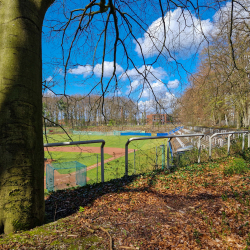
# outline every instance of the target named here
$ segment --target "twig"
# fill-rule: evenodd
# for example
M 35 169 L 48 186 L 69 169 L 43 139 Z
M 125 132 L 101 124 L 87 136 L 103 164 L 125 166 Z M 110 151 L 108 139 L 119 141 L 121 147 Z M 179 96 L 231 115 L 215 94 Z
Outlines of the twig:
M 139 250 L 141 248 L 137 247 L 131 247 L 123 246 L 119 246 L 119 248 L 126 249 L 132 249 Z
M 91 225 L 87 222 L 85 222 L 86 225 L 93 228 L 93 229 L 88 228 L 89 231 L 92 231 L 93 234 L 94 230 L 98 230 L 99 229 L 108 234 L 108 235 L 110 239 L 110 250 L 113 250 L 113 245 L 112 238 L 107 229 L 104 228 L 100 226 L 97 226 Z

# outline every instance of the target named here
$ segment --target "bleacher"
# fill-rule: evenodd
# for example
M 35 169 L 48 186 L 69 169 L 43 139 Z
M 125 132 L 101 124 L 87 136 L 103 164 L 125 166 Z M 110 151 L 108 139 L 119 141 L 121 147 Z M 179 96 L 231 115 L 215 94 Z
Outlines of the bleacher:
M 201 139 L 201 149 L 208 149 L 209 147 L 209 138 L 212 134 L 221 132 L 222 133 L 227 132 L 227 130 L 212 129 L 208 128 L 192 127 L 185 127 L 173 133 L 176 134 L 180 134 L 178 135 L 187 134 L 192 134 L 201 133 L 206 135 Z M 193 149 L 192 148 L 192 146 L 197 148 L 198 138 L 199 137 L 181 137 L 177 138 L 173 138 L 171 141 L 171 144 L 174 155 L 177 152 L 185 151 Z M 227 142 L 227 136 L 223 136 L 219 135 L 217 136 L 212 138 L 212 148 L 224 146 Z

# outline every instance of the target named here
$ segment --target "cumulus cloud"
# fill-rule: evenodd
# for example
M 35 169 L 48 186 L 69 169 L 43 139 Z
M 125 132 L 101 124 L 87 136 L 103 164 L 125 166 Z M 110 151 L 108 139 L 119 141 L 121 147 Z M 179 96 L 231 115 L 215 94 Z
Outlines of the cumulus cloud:
M 78 75 L 82 75 L 85 77 L 89 77 L 93 72 L 95 76 L 100 77 L 101 77 L 102 73 L 102 64 L 96 64 L 94 68 L 90 65 L 80 66 L 80 64 L 77 68 L 69 69 L 68 73 Z M 106 77 L 110 77 L 113 75 L 114 67 L 114 62 L 111 62 L 105 61 L 104 64 L 103 76 Z M 124 72 L 123 68 L 119 65 L 116 62 L 116 74 L 119 75 Z
M 126 93 L 127 94 L 128 94 L 134 91 L 140 87 L 141 89 L 146 88 L 145 90 L 149 87 L 149 83 L 151 85 L 155 82 L 159 81 L 160 79 L 164 79 L 167 75 L 166 71 L 161 67 L 154 68 L 154 67 L 146 65 L 143 65 L 143 66 L 139 68 L 136 70 L 135 68 L 128 70 L 122 74 L 120 78 L 125 81 L 125 80 L 129 79 L 131 82 L 129 87 L 128 85 L 128 89 Z
M 111 77 L 113 75 L 114 67 L 114 62 L 110 62 L 106 61 L 104 63 L 104 69 L 103 76 L 106 77 Z M 97 64 L 94 68 L 93 70 L 95 75 L 99 77 L 101 77 L 102 73 L 102 64 Z M 122 73 L 124 72 L 122 71 L 124 71 L 122 67 L 116 63 L 116 72 L 114 72 L 118 75 Z
M 69 72 L 71 74 L 80 75 L 84 75 L 82 76 L 87 77 L 91 75 L 93 71 L 93 67 L 90 65 L 83 66 L 79 65 L 78 65 L 78 67 L 73 69 L 70 69 Z
M 167 87 L 173 89 L 177 88 L 179 85 L 179 81 L 180 80 L 176 79 L 172 81 L 170 81 L 168 82 Z
M 247 25 L 245 25 L 245 28 L 243 24 L 245 24 L 246 20 L 249 20 L 250 16 L 250 2 L 247 0 L 242 0 L 238 2 L 234 2 L 233 15 L 233 23 L 234 27 L 237 27 L 239 24 L 241 32 L 249 32 L 249 29 Z M 225 27 L 226 29 L 231 21 L 232 4 L 231 1 L 226 3 L 226 5 L 221 8 L 217 11 L 213 17 L 215 24 L 213 32 L 214 35 L 218 34 L 222 31 L 223 32 L 225 32 Z M 237 29 L 237 28 L 233 28 L 233 32 Z M 239 29 L 236 31 L 239 32 Z
M 121 79 L 124 80 L 128 79 L 129 78 L 131 80 L 136 80 L 140 81 L 141 80 L 145 80 L 145 78 L 149 81 L 153 81 L 157 79 L 164 79 L 167 75 L 166 71 L 161 67 L 154 68 L 153 66 L 144 65 L 142 66 L 136 70 L 135 68 L 128 70 L 124 73 L 122 74 Z
M 141 56 L 142 52 L 145 57 L 151 57 L 159 54 L 159 52 L 164 45 L 163 53 L 169 57 L 169 52 L 174 56 L 178 56 L 183 58 L 187 58 L 199 48 L 205 40 L 204 36 L 208 36 L 213 29 L 213 25 L 209 19 L 201 21 L 198 19 L 188 11 L 177 8 L 176 10 L 167 12 L 163 20 L 162 18 L 159 18 L 150 25 L 147 31 L 142 38 L 138 38 L 137 40 L 140 44 L 140 46 L 134 41 L 136 45 L 135 51 Z M 164 24 L 165 22 L 166 34 L 164 32 Z
M 233 15 L 234 17 L 238 17 L 234 19 L 234 23 L 241 22 L 250 16 L 249 12 L 250 6 L 250 2 L 247 0 L 241 0 L 239 3 L 235 2 L 234 1 Z M 226 5 L 219 9 L 215 14 L 213 18 L 216 23 L 218 23 L 227 21 L 231 20 L 232 3 L 231 2 L 227 2 Z
M 162 94 L 166 93 L 167 89 L 163 82 L 159 81 L 157 81 L 152 83 L 151 82 L 150 86 L 145 87 L 142 93 L 142 97 L 148 97 L 152 96 L 152 90 L 156 97 L 157 96 L 162 96 Z M 151 85 L 151 89 L 150 87 Z
M 176 99 L 175 95 L 168 92 L 166 92 L 164 97 L 160 99 L 157 101 L 161 104 L 161 108 L 159 105 L 155 100 L 141 101 L 138 103 L 138 107 L 141 112 L 142 112 L 146 111 L 148 115 L 148 113 L 153 113 L 160 112 L 161 109 L 164 109 L 163 112 L 171 112 L 172 110 L 172 106 Z

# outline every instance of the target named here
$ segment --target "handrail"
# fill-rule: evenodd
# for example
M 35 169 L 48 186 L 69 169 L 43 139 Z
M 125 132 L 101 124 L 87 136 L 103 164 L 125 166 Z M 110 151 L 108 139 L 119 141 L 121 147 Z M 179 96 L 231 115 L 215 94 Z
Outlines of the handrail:
M 172 138 L 181 137 L 193 137 L 197 136 L 199 137 L 198 146 L 198 162 L 200 162 L 200 146 L 201 148 L 200 139 L 202 138 L 206 135 L 202 134 L 187 134 L 185 135 L 173 135 L 163 136 L 145 137 L 137 137 L 128 139 L 128 140 L 125 145 L 125 176 L 128 176 L 128 146 L 130 142 L 137 140 L 143 140 L 160 139 L 164 139 L 168 138 L 169 139 L 167 145 L 167 168 L 169 168 L 169 142 L 170 142 Z
M 246 134 L 250 135 L 248 131 L 232 131 L 232 132 L 216 133 L 210 136 L 209 137 L 209 158 L 211 161 L 212 151 L 212 138 L 218 135 L 228 135 L 228 145 L 227 152 L 229 155 L 230 151 L 230 138 L 232 135 L 233 134 L 243 134 L 242 147 L 242 151 L 244 150 L 245 144 L 245 134 Z M 248 147 L 250 146 L 249 141 L 250 138 L 248 136 Z
M 87 144 L 102 143 L 101 146 L 101 181 L 104 182 L 104 151 L 105 141 L 101 139 L 102 140 L 97 140 L 81 141 L 66 142 L 54 143 L 48 143 L 44 144 L 44 147 L 48 147 L 61 146 L 74 145 L 83 144 Z

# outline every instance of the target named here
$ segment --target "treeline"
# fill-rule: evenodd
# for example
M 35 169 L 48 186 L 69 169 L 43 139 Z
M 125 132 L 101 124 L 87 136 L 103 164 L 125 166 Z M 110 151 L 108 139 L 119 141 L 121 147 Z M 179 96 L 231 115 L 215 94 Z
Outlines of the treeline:
M 103 100 L 100 96 L 92 95 L 91 96 L 75 95 L 64 97 L 66 96 L 43 95 L 43 109 L 44 125 L 49 126 L 55 126 L 55 124 L 64 125 L 69 126 L 73 128 L 77 127 L 81 127 L 93 125 L 95 126 L 103 124 L 107 125 L 132 124 L 136 124 L 139 116 L 139 112 L 135 103 L 131 99 L 123 97 L 119 97 L 111 98 L 107 97 Z
M 200 63 L 196 73 L 189 79 L 190 85 L 179 100 L 179 116 L 182 122 L 186 124 L 213 126 L 225 126 L 250 127 L 250 69 L 249 65 L 250 59 L 250 49 L 249 45 L 250 39 L 248 32 L 246 32 L 246 25 L 240 22 L 235 21 L 232 28 L 225 20 L 219 28 L 216 35 L 214 35 L 210 46 L 202 51 L 200 58 Z

